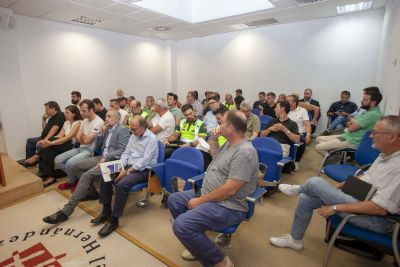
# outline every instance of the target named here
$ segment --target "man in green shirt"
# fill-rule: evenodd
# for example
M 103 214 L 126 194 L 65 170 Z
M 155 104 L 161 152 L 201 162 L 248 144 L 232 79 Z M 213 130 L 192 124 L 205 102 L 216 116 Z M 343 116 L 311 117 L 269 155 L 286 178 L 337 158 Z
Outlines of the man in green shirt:
M 182 112 L 177 106 L 178 97 L 176 94 L 172 93 L 168 93 L 167 95 L 167 99 L 169 110 L 173 116 L 175 120 L 175 125 L 178 126 L 180 122 L 184 117 Z
M 347 126 L 345 130 L 343 135 L 319 136 L 316 140 L 317 144 L 315 148 L 320 155 L 325 156 L 329 151 L 340 148 L 353 148 L 357 149 L 365 133 L 373 128 L 378 119 L 383 116 L 378 105 L 382 101 L 382 96 L 380 92 L 366 91 L 363 97 L 362 104 L 361 108 L 367 110 L 356 118 L 353 118 L 348 121 Z
M 127 114 L 124 119 L 123 124 L 126 128 L 130 129 L 130 123 L 134 116 L 139 115 L 143 117 L 146 120 L 149 114 L 144 110 L 141 107 L 141 102 L 138 100 L 132 100 L 129 105 L 130 105 L 130 114 Z
M 231 94 L 227 93 L 225 96 L 225 101 L 224 105 L 228 111 L 234 109 L 235 109 L 235 104 L 233 100 L 233 98 Z

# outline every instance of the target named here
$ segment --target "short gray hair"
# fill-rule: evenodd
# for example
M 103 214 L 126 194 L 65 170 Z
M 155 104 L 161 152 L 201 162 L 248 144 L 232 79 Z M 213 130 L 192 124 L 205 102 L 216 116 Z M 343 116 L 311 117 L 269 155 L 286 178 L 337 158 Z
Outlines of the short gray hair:
M 248 102 L 246 101 L 242 101 L 240 105 L 240 108 L 243 108 L 252 109 L 252 105 Z
M 168 104 L 167 100 L 163 98 L 158 98 L 160 99 L 157 99 L 156 103 L 159 107 L 160 105 L 160 108 L 164 109 L 168 109 Z
M 121 115 L 119 111 L 112 109 L 110 109 L 109 112 L 111 112 L 113 117 L 117 119 L 117 121 L 120 121 L 121 117 Z
M 400 133 L 400 116 L 396 115 L 388 115 L 380 118 L 379 121 L 383 121 L 386 122 L 386 126 L 385 129 L 391 131 L 395 132 Z

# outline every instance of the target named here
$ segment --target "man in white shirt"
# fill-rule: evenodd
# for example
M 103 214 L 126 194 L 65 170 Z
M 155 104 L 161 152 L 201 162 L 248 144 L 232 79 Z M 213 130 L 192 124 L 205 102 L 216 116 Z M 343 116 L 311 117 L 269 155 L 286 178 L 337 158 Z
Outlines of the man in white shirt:
M 344 193 L 340 190 L 343 186 L 344 182 L 334 186 L 319 177 L 311 177 L 302 185 L 291 185 L 283 184 L 279 185 L 280 191 L 288 195 L 299 195 L 299 200 L 290 234 L 279 237 L 270 237 L 270 243 L 275 246 L 292 248 L 300 251 L 303 247 L 303 238 L 306 230 L 311 220 L 314 209 L 317 209 L 319 215 L 326 218 L 336 213 L 343 216 L 346 213 L 367 214 L 372 215 L 400 214 L 400 194 L 398 193 L 400 189 L 400 116 L 391 115 L 380 118 L 375 125 L 371 135 L 374 147 L 382 152 L 374 162 L 368 171 L 359 178 L 371 184 L 378 189 L 371 199 L 363 201 L 359 201 L 353 197 Z M 358 216 L 360 217 L 350 218 L 349 222 L 362 228 L 367 228 L 375 232 L 389 234 L 393 229 L 393 224 L 385 219 L 380 217 L 366 216 Z
M 59 155 L 55 159 L 55 166 L 62 170 L 66 173 L 68 177 L 68 181 L 58 185 L 59 190 L 63 190 L 71 188 L 72 192 L 75 189 L 79 178 L 75 174 L 72 170 L 72 166 L 85 159 L 89 158 L 93 156 L 97 135 L 103 126 L 104 122 L 95 112 L 94 104 L 91 100 L 85 99 L 80 102 L 79 104 L 83 120 L 76 136 L 76 140 L 80 143 L 80 148 L 74 148 Z
M 288 115 L 289 119 L 297 123 L 300 136 L 300 140 L 303 144 L 299 147 L 298 146 L 295 162 L 295 171 L 299 170 L 299 163 L 305 151 L 306 145 L 310 143 L 311 139 L 311 127 L 309 119 L 308 112 L 303 108 L 299 107 L 299 99 L 297 95 L 292 94 L 292 95 L 287 96 L 287 100 L 290 105 L 290 111 Z
M 126 110 L 122 109 L 121 110 L 120 104 L 120 100 L 118 99 L 111 99 L 110 102 L 110 108 L 115 110 L 119 112 L 121 116 L 120 122 L 118 122 L 122 125 L 126 115 L 128 114 Z
M 195 93 L 193 91 L 189 91 L 187 94 L 186 98 L 187 100 L 187 104 L 191 104 L 193 107 L 194 111 L 196 115 L 196 117 L 201 117 L 203 113 L 203 108 L 202 104 L 198 101 L 196 100 Z
M 150 122 L 150 115 L 147 122 L 148 124 L 148 129 L 156 135 L 157 139 L 163 142 L 170 136 L 175 132 L 175 120 L 173 116 L 169 110 L 167 101 L 163 98 L 159 98 L 155 103 L 155 110 L 157 114 Z

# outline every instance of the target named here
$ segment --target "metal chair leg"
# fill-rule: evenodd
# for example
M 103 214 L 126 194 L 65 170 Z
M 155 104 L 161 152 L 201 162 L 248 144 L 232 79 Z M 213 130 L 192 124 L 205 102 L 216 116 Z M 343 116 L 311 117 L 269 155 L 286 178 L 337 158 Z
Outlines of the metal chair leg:
M 136 203 L 136 206 L 142 208 L 146 207 L 147 205 L 148 207 L 149 202 L 149 198 L 150 194 L 146 188 L 145 193 L 145 194 L 143 198 Z
M 214 241 L 219 247 L 227 249 L 232 247 L 231 240 L 231 234 L 224 234 L 222 233 L 218 235 L 214 238 Z

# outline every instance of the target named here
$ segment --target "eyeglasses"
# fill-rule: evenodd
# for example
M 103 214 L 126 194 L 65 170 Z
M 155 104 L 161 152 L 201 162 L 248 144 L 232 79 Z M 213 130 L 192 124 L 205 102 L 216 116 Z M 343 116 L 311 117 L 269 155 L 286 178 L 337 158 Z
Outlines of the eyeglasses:
M 140 127 L 134 128 L 131 127 L 131 131 L 134 132 L 135 132 L 140 129 Z

